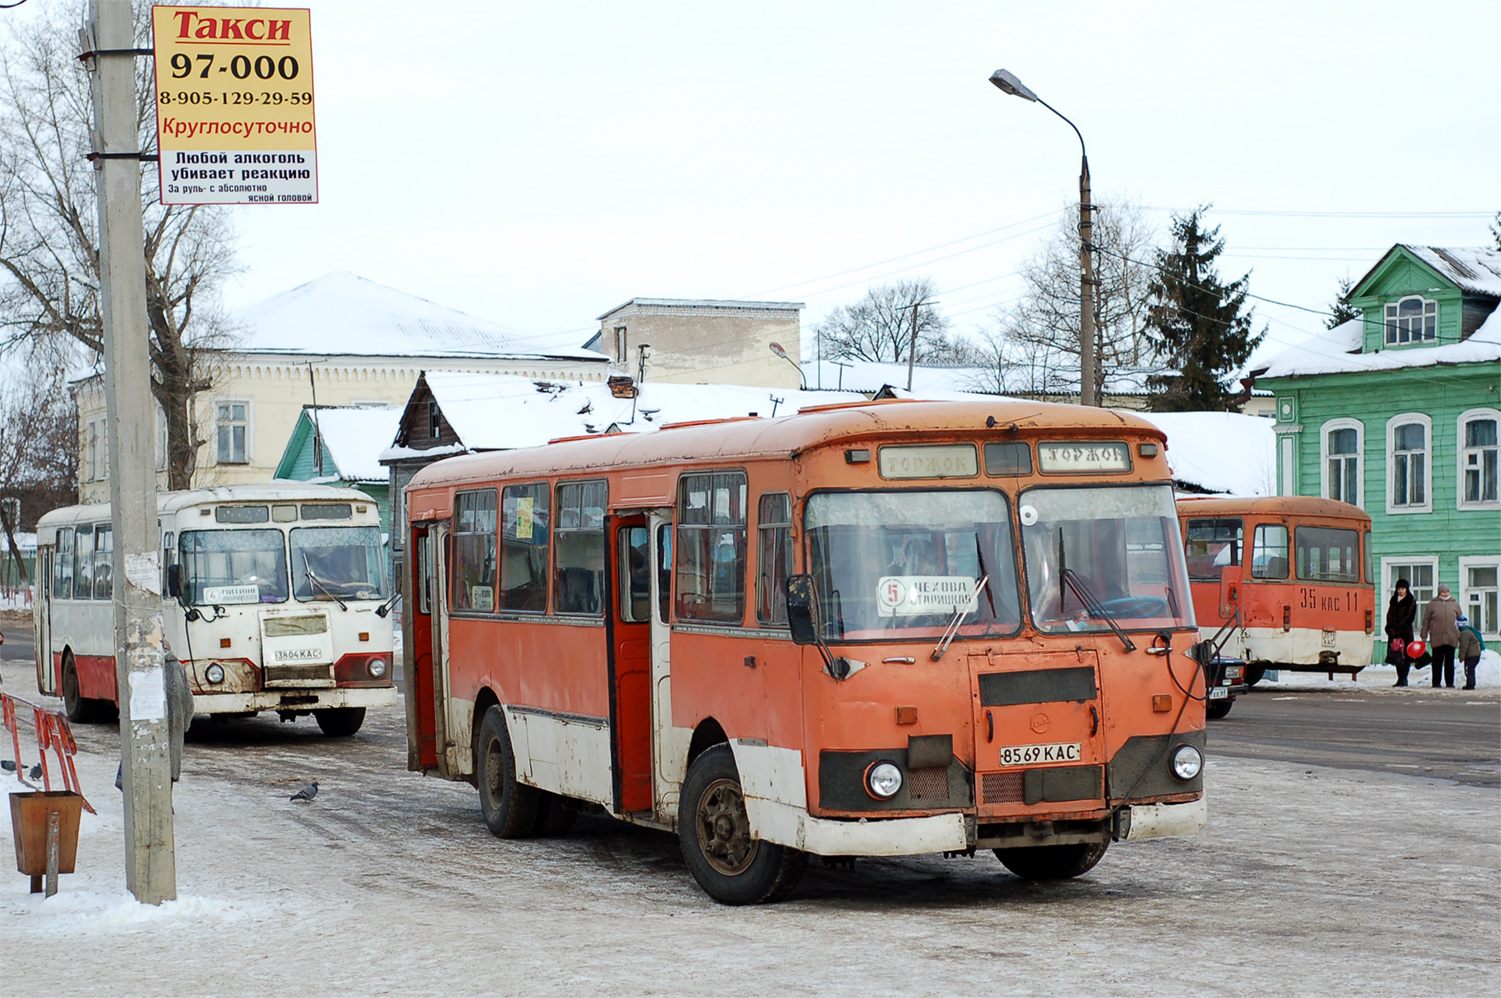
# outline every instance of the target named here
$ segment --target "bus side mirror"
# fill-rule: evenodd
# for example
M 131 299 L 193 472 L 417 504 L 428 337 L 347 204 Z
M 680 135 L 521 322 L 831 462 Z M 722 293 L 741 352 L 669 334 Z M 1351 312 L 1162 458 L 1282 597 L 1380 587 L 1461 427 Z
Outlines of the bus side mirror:
M 1233 615 L 1238 601 L 1238 594 L 1242 579 L 1242 566 L 1226 566 L 1221 571 L 1219 599 L 1221 617 L 1229 617 Z
M 817 640 L 813 617 L 813 606 L 814 598 L 812 577 L 806 574 L 788 576 L 786 587 L 787 615 L 793 641 L 798 645 L 806 645 L 815 644 Z
M 176 564 L 167 566 L 166 575 L 167 595 L 172 598 L 180 598 L 181 591 L 180 578 L 180 565 Z

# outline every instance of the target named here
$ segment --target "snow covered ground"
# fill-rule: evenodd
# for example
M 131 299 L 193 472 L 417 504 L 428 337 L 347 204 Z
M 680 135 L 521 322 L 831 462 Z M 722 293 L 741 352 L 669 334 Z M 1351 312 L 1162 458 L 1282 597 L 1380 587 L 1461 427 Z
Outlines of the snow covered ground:
M 175 799 L 180 900 L 157 908 L 140 907 L 123 891 L 121 801 L 113 787 L 115 735 L 109 726 L 79 729 L 81 784 L 101 815 L 84 817 L 78 868 L 52 900 L 27 894 L 27 878 L 0 870 L 0 992 L 8 996 L 55 994 L 277 995 L 460 994 L 1124 994 L 1479 994 L 1491 988 L 1501 967 L 1501 791 L 1427 779 L 1213 756 L 1207 769 L 1212 824 L 1199 837 L 1116 845 L 1088 877 L 1057 885 L 1029 885 L 1006 874 L 993 857 L 860 860 L 851 871 L 813 867 L 787 903 L 735 910 L 711 903 L 686 875 L 673 837 L 590 816 L 565 838 L 498 842 L 482 828 L 472 788 L 406 773 L 400 708 L 373 713 L 360 735 L 349 741 L 324 740 L 306 719 L 289 726 L 267 719 L 195 730 Z M 287 796 L 313 778 L 322 786 L 313 804 L 292 804 Z M 7 689 L 26 689 L 26 664 L 6 661 Z M 9 823 L 2 823 L 0 856 L 11 855 Z
M 1347 675 L 1336 673 L 1334 679 L 1329 679 L 1327 673 L 1313 673 L 1280 671 L 1275 679 L 1268 678 L 1258 684 L 1258 689 L 1284 687 L 1347 689 L 1356 684 L 1363 690 L 1377 691 L 1392 687 L 1396 676 L 1395 667 L 1379 664 L 1367 667 L 1353 678 Z M 1482 655 L 1477 670 L 1477 688 L 1501 688 L 1501 653 L 1488 648 Z M 1409 674 L 1409 683 L 1414 686 L 1428 687 L 1431 683 L 1431 672 L 1428 667 Z M 1463 663 L 1456 661 L 1456 687 L 1464 685 Z M 1403 695 L 1401 690 L 1393 689 L 1392 695 Z

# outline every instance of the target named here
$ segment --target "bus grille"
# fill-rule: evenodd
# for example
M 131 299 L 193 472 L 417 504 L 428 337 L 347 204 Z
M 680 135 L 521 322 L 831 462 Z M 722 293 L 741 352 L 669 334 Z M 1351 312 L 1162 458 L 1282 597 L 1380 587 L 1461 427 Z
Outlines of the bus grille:
M 950 795 L 949 772 L 947 767 L 923 767 L 910 770 L 908 787 L 910 798 L 914 800 L 947 800 Z
M 268 665 L 264 668 L 265 686 L 270 687 L 281 686 L 314 687 L 335 685 L 331 665 L 325 664 Z
M 1024 803 L 1024 784 L 1022 771 L 982 773 L 982 802 L 986 804 Z

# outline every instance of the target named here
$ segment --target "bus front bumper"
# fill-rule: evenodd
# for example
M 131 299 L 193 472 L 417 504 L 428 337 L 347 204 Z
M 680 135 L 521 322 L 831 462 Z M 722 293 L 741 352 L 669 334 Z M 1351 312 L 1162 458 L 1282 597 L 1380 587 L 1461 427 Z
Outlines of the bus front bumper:
M 295 689 L 240 693 L 222 693 L 198 694 L 193 697 L 195 714 L 236 713 L 247 713 L 259 711 L 293 711 L 302 712 L 333 708 L 356 707 L 380 707 L 396 705 L 398 698 L 395 686 L 370 688 L 335 688 Z

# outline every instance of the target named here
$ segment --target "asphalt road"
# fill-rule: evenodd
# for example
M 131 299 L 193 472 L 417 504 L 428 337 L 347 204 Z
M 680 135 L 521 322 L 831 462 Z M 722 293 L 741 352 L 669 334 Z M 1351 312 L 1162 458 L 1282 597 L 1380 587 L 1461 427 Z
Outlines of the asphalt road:
M 1348 690 L 1267 686 L 1262 684 L 1238 700 L 1227 717 L 1209 724 L 1209 751 L 1213 754 L 1444 779 L 1472 786 L 1501 787 L 1501 698 L 1494 689 L 1470 692 L 1414 686 L 1403 689 L 1360 687 Z

